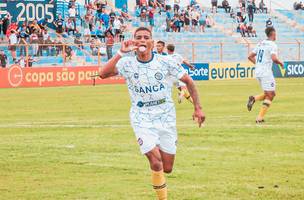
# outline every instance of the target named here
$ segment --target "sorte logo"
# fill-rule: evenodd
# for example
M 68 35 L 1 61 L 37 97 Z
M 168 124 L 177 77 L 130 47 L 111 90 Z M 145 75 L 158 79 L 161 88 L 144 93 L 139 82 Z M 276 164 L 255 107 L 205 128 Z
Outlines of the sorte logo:
M 22 82 L 23 78 L 23 74 L 22 70 L 19 65 L 13 65 L 9 68 L 8 75 L 8 80 L 11 86 L 14 87 L 18 87 Z

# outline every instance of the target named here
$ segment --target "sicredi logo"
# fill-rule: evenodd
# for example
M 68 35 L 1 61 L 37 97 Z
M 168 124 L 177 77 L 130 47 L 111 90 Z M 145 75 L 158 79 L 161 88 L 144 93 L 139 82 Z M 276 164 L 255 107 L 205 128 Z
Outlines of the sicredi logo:
M 292 76 L 293 77 L 303 77 L 304 75 L 304 65 L 301 63 L 291 63 L 293 64 L 289 64 L 287 65 L 286 76 L 288 77 Z
M 215 64 L 210 64 L 210 79 L 212 80 L 216 80 L 235 79 L 243 79 L 254 78 L 255 67 L 252 64 L 248 63 L 217 63 L 219 64 L 213 63 Z

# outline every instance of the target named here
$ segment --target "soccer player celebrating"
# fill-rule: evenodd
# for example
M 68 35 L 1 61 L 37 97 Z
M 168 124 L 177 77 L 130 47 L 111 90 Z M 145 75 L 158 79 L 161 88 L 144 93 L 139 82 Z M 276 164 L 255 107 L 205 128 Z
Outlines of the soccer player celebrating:
M 248 59 L 256 65 L 255 73 L 256 77 L 260 84 L 264 92 L 263 94 L 258 95 L 254 96 L 250 96 L 247 105 L 248 110 L 251 111 L 253 104 L 257 101 L 263 101 L 262 107 L 256 120 L 256 123 L 264 123 L 264 117 L 273 100 L 275 96 L 275 85 L 276 85 L 272 70 L 273 62 L 279 65 L 283 68 L 283 63 L 278 59 L 277 52 L 277 46 L 274 42 L 276 39 L 276 30 L 272 27 L 268 27 L 265 31 L 268 38 L 267 40 L 264 40 L 258 44 L 254 50 L 249 54 Z
M 186 73 L 182 67 L 175 62 L 172 58 L 152 53 L 154 43 L 151 32 L 148 28 L 140 27 L 135 31 L 133 40 L 126 41 L 122 42 L 122 46 L 115 56 L 110 59 L 101 70 L 100 77 L 105 78 L 120 74 L 124 77 L 127 83 L 131 101 L 130 117 L 131 125 L 133 129 L 142 154 L 146 156 L 149 162 L 152 173 L 152 183 L 159 200 L 167 200 L 167 188 L 164 173 L 168 173 L 172 172 L 176 152 L 177 136 L 175 107 L 171 96 L 172 84 L 168 79 L 173 77 L 177 80 L 183 81 L 186 85 L 193 99 L 194 110 L 193 117 L 198 123 L 200 127 L 204 121 L 205 117 L 200 104 L 197 90 L 191 77 Z M 132 54 L 124 55 L 134 50 L 136 51 L 136 57 Z
M 179 54 L 174 52 L 175 50 L 175 46 L 172 44 L 168 44 L 167 47 L 167 51 L 169 56 L 171 56 L 179 65 L 184 64 L 188 67 L 193 70 L 196 68 L 191 64 Z M 193 103 L 193 101 L 188 90 L 187 89 L 186 84 L 179 80 L 175 83 L 177 88 L 178 88 L 179 92 L 178 97 L 178 102 L 181 103 L 183 97 L 184 97 L 192 103 Z

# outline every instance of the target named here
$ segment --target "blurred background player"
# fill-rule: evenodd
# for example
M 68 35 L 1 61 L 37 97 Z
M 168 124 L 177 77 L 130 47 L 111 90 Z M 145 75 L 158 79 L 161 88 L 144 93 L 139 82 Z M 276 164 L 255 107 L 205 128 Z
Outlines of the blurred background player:
M 251 111 L 253 104 L 257 101 L 263 101 L 262 107 L 256 120 L 256 123 L 260 123 L 264 122 L 264 117 L 273 100 L 275 96 L 275 87 L 276 85 L 272 69 L 273 62 L 279 65 L 284 69 L 284 64 L 279 60 L 277 54 L 278 54 L 278 50 L 277 46 L 274 41 L 276 40 L 276 32 L 273 27 L 269 27 L 265 29 L 266 36 L 267 34 L 268 39 L 264 40 L 258 44 L 254 50 L 249 54 L 248 59 L 256 65 L 255 73 L 256 77 L 260 84 L 264 92 L 263 94 L 258 95 L 254 96 L 250 96 L 247 105 L 248 110 Z
M 165 51 L 165 42 L 160 40 L 158 42 L 157 40 L 156 47 L 156 51 L 153 51 L 154 54 L 167 55 L 168 55 Z
M 119 74 L 124 77 L 127 83 L 131 100 L 130 119 L 137 141 L 140 147 L 141 153 L 145 155 L 149 161 L 151 171 L 152 184 L 157 194 L 159 200 L 167 200 L 167 192 L 166 179 L 164 173 L 172 173 L 175 158 L 177 141 L 176 118 L 175 106 L 171 96 L 172 86 L 169 81 L 173 78 L 183 81 L 187 86 L 192 95 L 194 108 L 193 119 L 197 120 L 199 127 L 204 122 L 205 116 L 202 110 L 199 100 L 199 96 L 193 81 L 183 68 L 174 61 L 171 57 L 158 55 L 152 53 L 154 43 L 150 29 L 143 27 L 139 27 L 134 34 L 134 40 L 124 41 L 119 51 L 104 66 L 99 76 L 104 79 Z M 136 56 L 130 55 L 125 55 L 133 50 L 136 50 Z
M 192 70 L 196 69 L 195 68 L 190 62 L 185 59 L 179 54 L 174 52 L 175 50 L 175 46 L 172 44 L 168 44 L 167 47 L 168 56 L 171 56 L 177 63 L 181 65 L 184 64 Z M 192 103 L 193 103 L 193 101 L 188 90 L 187 89 L 186 84 L 181 81 L 177 81 L 179 82 L 174 83 L 178 89 L 179 90 L 178 97 L 178 102 L 181 103 L 183 98 L 184 97 Z

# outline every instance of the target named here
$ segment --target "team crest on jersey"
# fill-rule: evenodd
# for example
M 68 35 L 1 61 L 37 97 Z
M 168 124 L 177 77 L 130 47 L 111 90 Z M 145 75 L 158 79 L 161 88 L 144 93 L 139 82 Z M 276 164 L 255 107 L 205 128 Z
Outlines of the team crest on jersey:
M 138 73 L 134 73 L 134 78 L 137 79 L 139 78 L 139 74 Z
M 137 141 L 140 146 L 144 145 L 143 144 L 143 140 L 140 138 L 139 137 Z
M 159 72 L 158 71 L 155 75 L 155 79 L 158 80 L 162 80 L 163 78 L 163 74 Z

